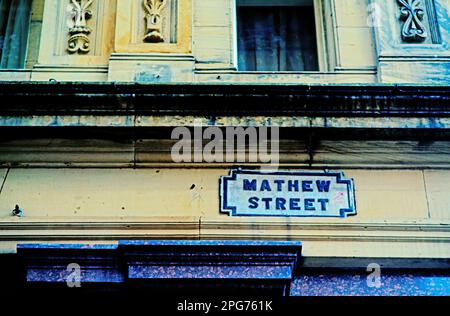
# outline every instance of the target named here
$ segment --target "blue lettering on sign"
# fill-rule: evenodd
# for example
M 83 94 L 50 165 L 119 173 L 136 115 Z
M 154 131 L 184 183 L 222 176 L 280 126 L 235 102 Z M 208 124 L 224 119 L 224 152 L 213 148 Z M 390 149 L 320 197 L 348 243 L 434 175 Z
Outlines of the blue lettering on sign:
M 276 209 L 279 210 L 286 210 L 286 206 L 285 208 L 286 203 L 286 199 L 282 198 L 276 198 Z
M 257 197 L 251 197 L 249 200 L 250 203 L 249 208 L 253 209 L 257 209 L 258 207 L 259 198 Z
M 343 174 L 338 172 L 267 172 L 232 170 L 229 176 L 221 177 L 221 211 L 232 216 L 286 216 L 309 217 L 346 217 L 350 215 L 356 215 L 356 206 L 354 194 L 353 180 L 345 178 Z
M 314 204 L 315 200 L 313 199 L 305 199 L 304 202 L 305 206 L 305 210 L 308 211 L 314 211 L 316 210 Z
M 289 210 L 301 210 L 301 207 L 298 205 L 302 202 L 300 198 L 292 198 L 288 200 L 281 198 L 276 198 L 275 200 L 276 210 L 284 210 L 288 209 L 286 205 L 289 205 Z M 315 211 L 317 206 L 322 211 L 327 211 L 327 208 L 329 201 L 328 199 L 304 199 L 304 209 L 307 211 Z M 249 208 L 256 209 L 259 207 L 259 198 L 255 197 L 251 197 L 249 200 Z M 264 203 L 266 211 L 272 208 L 271 207 L 273 200 L 272 198 L 264 198 L 260 200 Z
M 301 201 L 299 198 L 294 198 L 290 199 L 290 209 L 296 211 L 302 210 L 301 209 L 299 205 Z
M 244 179 L 243 187 L 245 191 L 256 191 L 257 189 L 257 180 L 252 180 Z
M 321 205 L 321 210 L 323 211 L 327 211 L 327 206 L 329 202 L 329 199 L 318 199 L 318 201 Z
M 313 192 L 312 183 L 312 181 L 302 181 L 302 188 L 303 192 Z
M 263 180 L 262 182 L 260 191 L 272 191 L 270 184 L 268 180 Z
M 295 192 L 299 192 L 300 188 L 299 190 L 299 181 L 297 180 L 289 180 L 288 183 L 288 189 L 290 192 L 295 191 Z
M 319 192 L 329 192 L 331 183 L 331 181 L 324 181 L 318 180 L 316 181 L 317 187 Z
M 274 181 L 277 185 L 277 190 L 278 192 L 282 192 L 283 188 L 283 185 L 285 181 L 283 180 L 274 180 Z
M 272 201 L 272 198 L 263 198 L 262 200 L 265 204 L 265 208 L 266 210 L 270 210 L 270 206 Z

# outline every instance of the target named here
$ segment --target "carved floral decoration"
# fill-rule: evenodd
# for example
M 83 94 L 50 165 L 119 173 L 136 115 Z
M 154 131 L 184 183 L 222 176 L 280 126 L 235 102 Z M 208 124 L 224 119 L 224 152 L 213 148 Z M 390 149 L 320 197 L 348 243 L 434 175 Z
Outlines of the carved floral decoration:
M 87 21 L 92 17 L 92 11 L 88 8 L 90 8 L 94 0 L 70 0 L 71 4 L 70 8 L 70 12 L 69 31 L 70 37 L 68 41 L 68 51 L 71 53 L 88 53 L 90 50 L 90 42 L 89 35 L 93 30 L 87 25 Z
M 401 33 L 402 39 L 407 42 L 423 42 L 428 36 L 423 20 L 425 13 L 425 11 L 422 0 L 397 0 L 401 6 L 400 11 L 400 17 L 404 22 Z
M 168 0 L 143 0 L 143 4 L 145 9 L 146 15 L 145 17 L 146 21 L 146 34 L 144 38 L 144 42 L 156 43 L 165 41 L 162 33 L 162 26 L 163 22 L 162 13 L 163 9 L 166 7 Z

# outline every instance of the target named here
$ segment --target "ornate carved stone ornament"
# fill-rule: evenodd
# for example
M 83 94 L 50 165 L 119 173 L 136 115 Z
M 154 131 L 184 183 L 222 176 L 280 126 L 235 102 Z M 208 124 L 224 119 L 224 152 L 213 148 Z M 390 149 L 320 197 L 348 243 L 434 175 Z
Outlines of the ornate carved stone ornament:
M 70 37 L 68 41 L 68 51 L 71 53 L 88 53 L 90 50 L 90 40 L 88 35 L 92 32 L 92 29 L 87 25 L 87 21 L 92 17 L 92 11 L 89 9 L 92 4 L 94 0 L 70 0 L 71 4 L 71 18 L 69 22 L 69 31 Z
M 421 42 L 425 41 L 428 35 L 425 25 L 422 21 L 426 12 L 423 4 L 423 0 L 397 0 L 401 7 L 400 10 L 400 17 L 404 22 L 402 29 L 401 34 L 403 41 L 408 42 Z
M 143 41 L 153 43 L 164 42 L 164 38 L 162 34 L 162 26 L 163 22 L 162 11 L 166 7 L 168 0 L 143 0 L 143 2 L 146 13 L 145 20 L 146 18 L 146 34 Z

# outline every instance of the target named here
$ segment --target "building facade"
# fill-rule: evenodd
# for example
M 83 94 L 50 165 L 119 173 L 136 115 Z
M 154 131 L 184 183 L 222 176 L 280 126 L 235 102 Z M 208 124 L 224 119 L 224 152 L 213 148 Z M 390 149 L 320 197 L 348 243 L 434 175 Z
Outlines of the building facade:
M 79 286 L 93 290 L 204 291 L 272 293 L 283 295 L 450 295 L 450 1 L 442 0 L 0 0 L 0 176 L 0 262 L 4 283 L 19 290 L 67 290 Z M 212 127 L 217 135 L 237 126 L 243 131 L 269 129 L 271 149 L 276 148 L 276 160 L 251 159 L 250 151 L 238 160 L 241 148 L 232 146 L 232 159 L 212 159 L 204 153 L 205 131 Z M 174 158 L 175 130 L 195 134 L 199 129 L 204 142 L 198 147 L 190 142 L 186 160 Z M 244 194 L 238 190 L 251 191 L 250 205 L 238 204 Z M 259 195 L 277 189 L 280 196 L 266 201 Z M 332 213 L 333 207 L 347 198 L 349 205 Z M 317 183 L 319 193 L 304 196 Z M 335 196 L 334 186 L 348 185 Z M 231 183 L 244 177 L 243 188 Z M 294 191 L 302 192 L 301 199 L 291 197 Z M 323 183 L 333 186 L 329 197 Z M 264 167 L 276 167 L 277 171 L 263 171 Z

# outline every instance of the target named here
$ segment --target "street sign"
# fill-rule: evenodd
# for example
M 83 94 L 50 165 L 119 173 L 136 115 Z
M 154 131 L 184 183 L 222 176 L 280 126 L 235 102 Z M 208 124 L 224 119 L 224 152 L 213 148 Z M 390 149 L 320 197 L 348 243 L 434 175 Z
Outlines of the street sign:
M 296 171 L 292 172 L 286 171 L 269 172 L 246 170 L 231 170 L 229 176 L 221 177 L 220 190 L 221 212 L 234 216 L 273 216 L 296 217 L 346 217 L 350 215 L 356 215 L 356 207 L 353 180 L 345 178 L 343 172 L 304 172 Z

